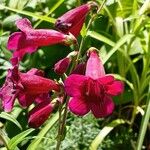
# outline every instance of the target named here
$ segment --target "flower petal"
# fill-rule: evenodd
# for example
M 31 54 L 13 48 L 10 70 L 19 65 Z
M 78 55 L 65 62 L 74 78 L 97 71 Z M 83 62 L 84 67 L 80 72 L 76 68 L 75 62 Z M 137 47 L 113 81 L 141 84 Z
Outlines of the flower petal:
M 20 105 L 24 108 L 25 108 L 31 105 L 34 101 L 36 96 L 34 95 L 30 95 L 20 92 L 18 95 L 18 100 Z
M 30 127 L 37 128 L 40 126 L 47 120 L 51 113 L 53 109 L 53 108 L 50 103 L 46 101 L 46 102 L 41 103 L 34 108 L 29 112 L 29 117 L 28 122 Z
M 115 81 L 111 84 L 106 85 L 107 90 L 106 91 L 107 94 L 114 96 L 121 94 L 124 90 L 124 84 L 120 81 Z
M 89 103 L 89 106 L 93 114 L 96 118 L 100 118 L 105 117 L 109 115 L 113 112 L 114 108 L 114 104 L 111 98 L 107 96 L 105 96 L 104 99 L 100 100 L 99 102 Z
M 28 73 L 20 73 L 20 80 L 22 84 L 24 87 L 25 92 L 29 94 L 30 95 L 34 95 L 38 94 L 47 93 L 52 90 L 54 90 L 59 91 L 60 89 L 59 85 L 54 81 L 40 76 L 27 74 Z
M 103 65 L 101 60 L 98 55 L 96 50 L 94 49 L 96 48 L 90 48 L 89 50 L 89 54 L 90 56 L 87 62 L 86 68 L 86 72 L 85 74 L 93 79 L 97 79 L 104 76 L 105 74 L 104 66 Z
M 98 83 L 99 81 L 100 83 L 105 85 L 106 84 L 112 83 L 115 79 L 114 80 L 114 76 L 110 75 L 106 75 L 98 79 Z
M 76 68 L 73 70 L 71 74 L 76 74 L 85 75 L 86 64 L 84 63 L 80 63 L 82 64 L 78 64 Z
M 42 76 L 43 77 L 44 76 L 44 72 L 41 70 L 34 68 L 33 68 L 27 72 L 27 74 L 34 75 Z
M 21 48 L 22 43 L 23 45 L 22 41 L 25 41 L 26 36 L 25 35 L 23 32 L 14 32 L 16 33 L 12 33 L 9 38 L 7 44 L 7 49 L 12 50 L 17 50 L 20 46 Z
M 7 81 L 6 82 L 0 90 L 0 98 L 2 101 L 2 105 L 4 109 L 4 111 L 9 112 L 12 110 L 16 96 L 17 96 L 17 92 L 13 89 L 13 85 L 12 81 L 7 79 Z
M 88 113 L 90 110 L 87 104 L 84 99 L 85 98 L 79 97 L 81 98 L 73 97 L 75 98 L 71 98 L 69 104 L 69 108 L 71 112 L 77 115 L 82 116 Z
M 72 97 L 77 97 L 78 95 L 78 97 L 83 95 L 84 90 L 85 82 L 87 79 L 88 78 L 82 75 L 79 75 L 73 74 L 71 75 L 66 79 L 64 83 L 65 87 L 65 90 L 68 95 Z
M 26 18 L 22 18 L 24 19 L 20 19 L 16 21 L 16 24 L 19 29 L 24 32 L 29 31 L 33 28 L 32 27 L 31 22 Z

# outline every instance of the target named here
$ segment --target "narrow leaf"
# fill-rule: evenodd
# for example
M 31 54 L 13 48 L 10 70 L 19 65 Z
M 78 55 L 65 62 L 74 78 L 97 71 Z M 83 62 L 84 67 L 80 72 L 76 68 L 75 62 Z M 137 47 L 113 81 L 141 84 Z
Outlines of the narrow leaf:
M 105 36 L 101 34 L 94 31 L 88 31 L 87 35 L 93 38 L 105 43 L 113 47 L 114 45 L 115 47 L 115 42 L 114 42 Z
M 37 136 L 41 138 L 40 139 L 36 139 L 32 141 L 32 143 L 28 146 L 27 150 L 36 150 L 38 146 L 42 139 L 50 129 L 50 127 L 51 129 L 53 125 L 58 121 L 59 117 L 59 112 L 58 112 L 55 114 L 54 115 L 51 119 L 50 117 L 50 121 L 49 119 L 48 122 L 45 127 L 41 130 Z
M 122 119 L 117 119 L 113 121 L 103 128 L 92 142 L 90 148 L 90 150 L 97 150 L 98 147 L 102 142 L 107 135 L 117 126 L 121 124 L 127 123 L 126 122 L 126 121 Z
M 28 135 L 36 129 L 31 129 L 33 128 L 29 129 L 25 131 L 22 132 L 14 137 L 8 142 L 8 146 L 10 150 L 14 150 L 20 142 L 22 142 L 26 137 Z
M 56 22 L 55 21 L 55 19 L 50 17 L 45 16 L 41 16 L 34 13 L 22 10 L 20 10 L 8 7 L 0 4 L 0 9 L 6 9 L 17 13 L 32 17 L 38 19 L 42 20 L 52 23 Z
M 12 117 L 14 116 L 5 112 L 3 112 L 0 114 L 0 118 L 2 118 L 12 122 L 13 123 L 22 130 L 22 128 L 20 124 L 16 119 L 17 118 Z

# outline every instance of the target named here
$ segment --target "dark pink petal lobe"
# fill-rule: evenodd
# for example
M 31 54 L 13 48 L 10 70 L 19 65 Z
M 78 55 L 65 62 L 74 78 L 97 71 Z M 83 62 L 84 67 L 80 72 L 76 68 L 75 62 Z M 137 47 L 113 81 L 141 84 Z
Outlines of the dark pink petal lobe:
M 115 79 L 114 76 L 110 75 L 106 75 L 102 77 L 97 80 L 99 82 L 104 85 L 106 84 L 110 84 L 114 82 Z
M 12 33 L 9 38 L 7 44 L 7 48 L 10 50 L 16 50 L 20 48 L 21 47 L 23 46 L 21 45 L 25 45 L 21 42 L 24 42 L 26 38 L 26 35 L 22 32 L 14 32 L 16 33 Z
M 79 97 L 81 98 L 77 97 L 73 97 L 75 98 L 71 98 L 69 103 L 69 107 L 70 111 L 77 115 L 82 116 L 88 113 L 90 110 L 87 104 L 84 99 L 85 98 Z
M 51 113 L 53 109 L 50 103 L 46 101 L 46 102 L 41 103 L 34 108 L 29 112 L 29 117 L 28 122 L 30 127 L 37 128 L 39 127 L 47 120 Z
M 44 76 L 44 72 L 41 70 L 34 68 L 33 68 L 27 72 L 27 74 L 34 75 L 42 76 L 43 77 Z
M 1 89 L 0 87 L 0 98 L 2 101 L 2 105 L 5 111 L 10 112 L 12 110 L 14 103 L 16 97 L 17 97 L 19 90 L 19 88 L 22 88 L 22 85 L 19 83 L 18 68 L 16 67 L 13 68 L 8 70 L 8 72 L 5 83 L 4 84 L 2 87 Z
M 32 28 L 31 22 L 26 18 L 22 18 L 24 19 L 20 19 L 16 21 L 16 24 L 19 29 L 24 32 L 30 31 Z
M 59 85 L 58 84 L 57 85 L 55 81 L 42 77 L 36 75 L 32 75 L 24 73 L 20 73 L 20 80 L 22 84 L 24 87 L 25 92 L 29 94 L 30 95 L 34 95 L 38 94 L 47 93 L 52 90 L 54 90 L 59 91 L 60 89 Z
M 71 74 L 76 74 L 85 75 L 86 64 L 84 63 L 80 63 L 82 64 L 78 64 L 76 68 L 73 70 Z
M 36 96 L 34 95 L 30 95 L 20 92 L 18 95 L 18 100 L 20 105 L 24 108 L 25 108 L 31 105 L 34 101 Z
M 114 81 L 113 83 L 106 85 L 107 90 L 106 91 L 107 94 L 114 96 L 121 94 L 124 90 L 124 84 L 120 81 Z
M 114 108 L 114 104 L 111 98 L 107 96 L 103 97 L 105 98 L 99 100 L 99 102 L 89 103 L 88 104 L 93 114 L 96 118 L 100 118 L 105 117 L 109 115 L 113 112 Z
M 90 51 L 90 56 L 87 62 L 86 71 L 86 76 L 88 76 L 94 79 L 97 79 L 104 76 L 105 74 L 104 66 L 103 66 L 102 62 L 99 57 L 96 51 L 93 49 L 94 50 Z
M 65 90 L 68 95 L 72 97 L 78 97 L 83 95 L 84 94 L 85 82 L 87 79 L 85 76 L 81 75 L 71 74 L 73 75 L 71 75 L 66 79 L 64 83 L 65 87 Z
M 17 96 L 17 93 L 14 88 L 13 82 L 9 79 L 8 78 L 5 84 L 4 84 L 2 88 L 0 88 L 0 98 L 2 101 L 2 105 L 4 109 L 4 111 L 9 112 L 12 110 L 16 96 Z

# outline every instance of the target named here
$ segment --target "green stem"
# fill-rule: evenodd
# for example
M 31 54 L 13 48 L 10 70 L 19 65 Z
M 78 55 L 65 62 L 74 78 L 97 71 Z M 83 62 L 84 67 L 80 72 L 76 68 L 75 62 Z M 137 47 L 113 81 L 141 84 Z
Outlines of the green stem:
M 145 113 L 142 119 L 142 124 L 141 122 L 140 130 L 137 143 L 137 150 L 141 150 L 142 148 L 143 143 L 146 132 L 150 117 L 150 83 L 149 85 L 149 93 L 148 91 L 149 95 L 147 101 Z
M 59 131 L 57 141 L 56 150 L 59 150 L 61 145 L 62 139 L 65 129 L 66 122 L 68 111 L 68 106 L 69 98 L 67 98 L 66 101 L 66 105 L 64 109 L 66 109 L 64 111 L 63 118 L 61 124 L 59 128 Z

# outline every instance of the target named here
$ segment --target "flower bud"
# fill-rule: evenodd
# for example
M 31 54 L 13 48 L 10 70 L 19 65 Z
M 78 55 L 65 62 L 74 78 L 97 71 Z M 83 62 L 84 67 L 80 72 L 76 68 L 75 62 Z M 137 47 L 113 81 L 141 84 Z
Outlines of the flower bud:
M 54 71 L 59 75 L 61 75 L 66 72 L 70 64 L 71 60 L 71 59 L 67 57 L 65 58 L 64 58 L 60 60 L 56 63 L 54 67 Z

